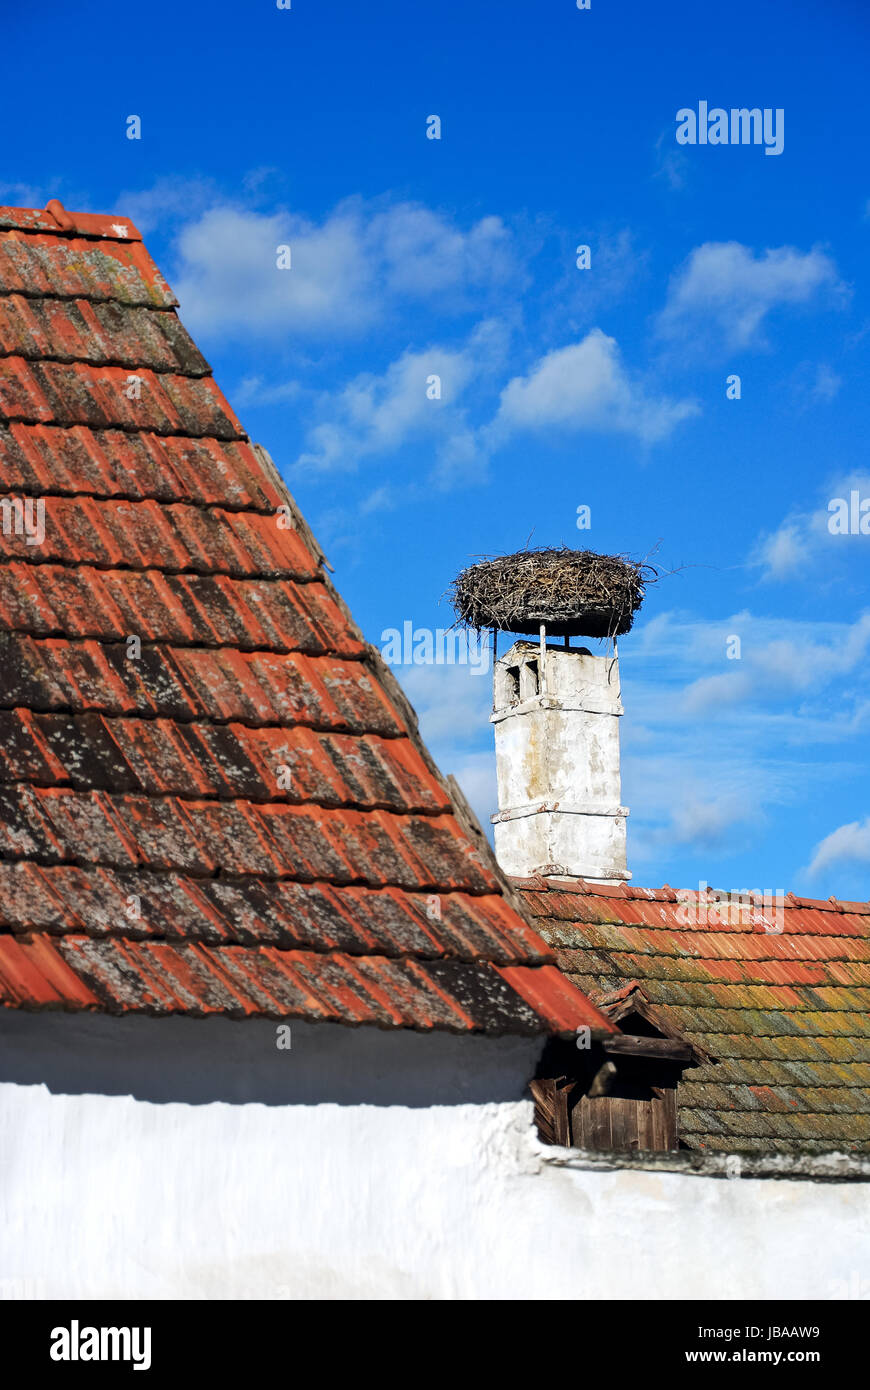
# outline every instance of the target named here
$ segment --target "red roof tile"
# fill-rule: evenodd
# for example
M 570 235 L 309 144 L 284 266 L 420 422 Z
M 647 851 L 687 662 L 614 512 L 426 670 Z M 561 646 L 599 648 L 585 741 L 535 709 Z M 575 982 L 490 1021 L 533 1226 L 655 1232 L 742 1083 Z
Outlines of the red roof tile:
M 156 313 L 152 308 L 130 307 L 111 301 L 90 302 L 85 299 L 37 299 L 15 294 L 0 297 L 0 357 L 17 356 L 34 361 L 83 362 L 95 365 L 120 364 L 137 370 L 146 366 L 157 372 L 178 372 L 194 377 L 208 375 L 210 368 L 171 309 Z
M 413 713 L 377 653 L 365 644 L 331 585 L 322 557 L 269 459 L 250 442 L 175 313 L 172 293 L 126 218 L 71 214 L 54 202 L 44 211 L 0 208 L 0 484 L 8 496 L 43 504 L 44 538 L 38 543 L 11 520 L 0 535 L 0 1002 L 9 1007 L 294 1017 L 393 1027 L 540 1034 L 616 1029 L 553 965 L 551 951 L 520 915 L 483 837 L 433 766 L 418 736 Z
M 165 502 L 183 502 L 201 506 L 217 505 L 268 514 L 271 518 L 283 500 L 274 484 L 266 477 L 252 447 L 245 441 L 226 442 L 159 435 L 150 432 L 92 431 L 82 426 L 68 427 L 14 424 L 0 427 L 0 468 L 8 490 L 43 496 L 58 494 L 76 496 L 125 497 L 138 502 L 150 498 Z
M 164 573 L 195 572 L 214 575 L 289 577 L 304 581 L 319 577 L 318 567 L 297 532 L 277 526 L 275 515 L 152 501 L 98 500 L 93 497 L 44 497 L 44 540 L 36 546 L 25 530 L 2 537 L 5 557 L 35 564 L 50 563 L 86 565 L 102 568 L 157 569 Z
M 787 897 L 779 910 L 764 901 L 723 916 L 712 895 L 645 890 L 629 884 L 608 890 L 585 881 L 513 880 L 533 922 L 550 945 L 564 974 L 597 1001 L 632 981 L 663 1018 L 713 1060 L 686 1072 L 678 1090 L 681 1137 L 690 1147 L 818 1151 L 841 1147 L 870 1152 L 870 905 Z
M 123 305 L 168 309 L 177 306 L 177 301 L 141 242 L 34 233 L 23 237 L 15 230 L 0 230 L 0 281 L 6 293 L 23 295 L 33 298 L 80 298 L 96 303 L 108 301 Z M 9 226 L 3 215 L 10 210 L 0 209 L 0 229 Z
M 98 570 L 85 566 L 41 565 L 12 561 L 0 564 L 0 631 L 44 637 L 125 641 L 128 635 L 138 635 L 143 643 L 168 643 L 242 650 L 336 652 L 348 657 L 364 650 L 358 636 L 344 622 L 334 596 L 323 582 L 300 586 L 266 579 L 232 582 L 224 575 L 167 574 L 157 570 Z
M 34 424 L 85 425 L 95 429 L 143 430 L 163 434 L 209 437 L 224 441 L 244 438 L 242 428 L 212 378 L 165 373 L 156 374 L 148 367 L 93 366 L 77 362 L 31 362 L 20 356 L 0 358 L 0 418 Z

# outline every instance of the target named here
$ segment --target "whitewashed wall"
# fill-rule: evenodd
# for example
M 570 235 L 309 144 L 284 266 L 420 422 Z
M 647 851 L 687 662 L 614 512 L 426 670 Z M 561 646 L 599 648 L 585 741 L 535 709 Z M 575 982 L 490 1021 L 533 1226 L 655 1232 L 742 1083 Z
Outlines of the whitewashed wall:
M 77 1019 L 65 1016 L 8 1014 L 0 1018 L 0 1290 L 6 1297 L 337 1298 L 736 1298 L 867 1297 L 870 1292 L 870 1184 L 742 1178 L 732 1180 L 659 1171 L 598 1171 L 565 1165 L 566 1151 L 543 1149 L 532 1133 L 530 1103 L 517 1098 L 534 1064 L 536 1045 L 299 1025 L 289 1053 L 274 1051 L 274 1026 L 230 1021 Z M 312 1104 L 311 1087 L 333 1098 Z M 474 1098 L 482 1086 L 494 1099 Z

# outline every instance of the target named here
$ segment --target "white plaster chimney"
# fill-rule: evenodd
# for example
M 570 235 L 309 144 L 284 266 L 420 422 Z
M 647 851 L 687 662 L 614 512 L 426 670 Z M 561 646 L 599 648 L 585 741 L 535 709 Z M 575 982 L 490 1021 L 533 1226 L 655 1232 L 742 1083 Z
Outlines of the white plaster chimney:
M 547 645 L 542 632 L 542 642 L 517 641 L 494 665 L 494 714 L 499 812 L 493 816 L 496 855 L 502 868 L 512 876 L 574 876 L 614 885 L 630 878 L 626 865 L 626 808 L 621 805 L 619 722 L 622 710 L 617 656 L 594 656 L 585 648 L 565 648 Z

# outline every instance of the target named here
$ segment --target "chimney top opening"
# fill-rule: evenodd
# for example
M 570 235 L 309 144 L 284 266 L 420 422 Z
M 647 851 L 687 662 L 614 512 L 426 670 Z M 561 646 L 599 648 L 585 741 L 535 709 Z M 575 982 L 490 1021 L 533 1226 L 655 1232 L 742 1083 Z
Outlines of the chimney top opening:
M 521 700 L 531 699 L 540 694 L 540 676 L 538 659 L 526 661 L 521 668 L 520 677 L 520 694 Z

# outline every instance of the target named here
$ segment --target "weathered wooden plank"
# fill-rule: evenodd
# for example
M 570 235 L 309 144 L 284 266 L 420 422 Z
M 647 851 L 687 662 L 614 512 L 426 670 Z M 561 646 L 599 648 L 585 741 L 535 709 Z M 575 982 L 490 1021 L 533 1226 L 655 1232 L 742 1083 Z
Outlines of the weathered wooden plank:
M 621 1055 L 679 1062 L 689 1062 L 692 1058 L 692 1050 L 688 1045 L 665 1038 L 654 1038 L 636 1035 L 618 1035 L 602 1040 L 602 1046 L 609 1055 Z
M 556 1137 L 555 1142 L 560 1146 L 570 1147 L 572 1143 L 572 1138 L 569 1114 L 569 1097 L 574 1088 L 574 1083 L 562 1084 L 565 1079 L 561 1078 L 557 1081 L 555 1090 L 554 1129 Z
M 555 1144 L 555 1082 L 551 1079 L 532 1080 L 529 1088 L 535 1103 L 534 1117 L 539 1136 L 542 1142 L 548 1144 Z
M 663 1147 L 668 1150 L 677 1150 L 679 1146 L 677 1127 L 676 1089 L 672 1087 L 666 1089 L 661 1103 L 665 1122 L 665 1142 Z
M 667 1148 L 666 1119 L 664 1108 L 664 1102 L 658 1097 L 653 1097 L 650 1103 L 650 1142 L 648 1147 L 655 1151 L 661 1151 Z
M 613 1148 L 611 1121 L 612 1117 L 612 1098 L 604 1096 L 593 1098 L 585 1097 L 581 1103 L 585 1110 L 583 1121 L 584 1132 L 588 1137 L 588 1147 L 599 1150 Z
M 556 1079 L 550 1078 L 533 1080 L 529 1085 L 535 1104 L 535 1120 L 541 1140 L 546 1143 L 570 1147 L 572 1142 L 569 1106 L 569 1098 L 574 1088 L 574 1083 L 568 1082 L 564 1077 Z
M 612 1096 L 606 1103 L 609 1111 L 610 1133 L 610 1145 L 615 1151 L 623 1148 L 623 1136 L 625 1128 L 625 1116 L 622 1104 L 624 1098 L 620 1096 Z
M 636 1102 L 637 1121 L 636 1126 L 636 1148 L 643 1150 L 648 1150 L 656 1148 L 655 1127 L 655 1103 L 653 1099 Z

